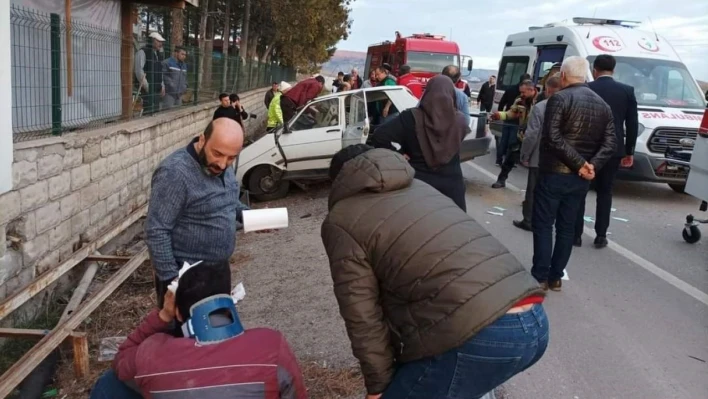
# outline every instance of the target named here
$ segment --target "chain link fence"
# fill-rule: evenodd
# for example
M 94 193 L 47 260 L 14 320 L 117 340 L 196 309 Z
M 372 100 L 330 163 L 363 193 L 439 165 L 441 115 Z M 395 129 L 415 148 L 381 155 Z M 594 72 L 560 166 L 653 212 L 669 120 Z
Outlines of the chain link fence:
M 253 60 L 245 61 L 236 54 L 226 57 L 220 52 L 201 53 L 199 47 L 183 46 L 187 58 L 181 63 L 170 50 L 171 46 L 166 41 L 160 49 L 131 33 L 127 38 L 120 31 L 77 21 L 68 22 L 57 14 L 47 14 L 13 5 L 11 11 L 12 79 L 12 120 L 14 141 L 22 141 L 81 129 L 101 127 L 110 123 L 153 115 L 178 106 L 186 106 L 215 101 L 221 92 L 236 93 L 267 86 L 272 82 L 295 81 L 296 74 L 293 69 L 274 63 L 264 63 Z M 139 79 L 145 73 L 146 80 Z

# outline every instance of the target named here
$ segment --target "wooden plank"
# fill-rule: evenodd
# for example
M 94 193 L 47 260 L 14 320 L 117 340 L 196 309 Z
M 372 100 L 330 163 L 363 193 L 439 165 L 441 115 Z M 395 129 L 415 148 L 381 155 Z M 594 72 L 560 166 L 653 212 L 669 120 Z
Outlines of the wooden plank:
M 73 363 L 75 375 L 78 378 L 85 378 L 89 373 L 90 368 L 89 357 L 90 357 L 89 352 L 88 339 L 86 333 L 71 338 L 73 349 Z
M 134 212 L 122 221 L 116 224 L 98 239 L 89 243 L 77 251 L 66 261 L 35 278 L 31 283 L 7 298 L 0 303 L 0 321 L 37 294 L 57 280 L 67 272 L 80 263 L 89 255 L 105 245 L 146 214 L 147 208 L 147 203 Z
M 66 32 L 66 59 L 67 65 L 66 69 L 67 94 L 70 98 L 73 94 L 73 66 L 72 43 L 72 35 L 71 12 L 72 4 L 71 0 L 65 0 L 65 10 Z
M 87 262 L 91 261 L 100 262 L 116 262 L 123 263 L 128 262 L 132 257 L 128 256 L 104 255 L 90 255 L 85 258 Z
M 0 398 L 7 397 L 14 389 L 38 365 L 59 345 L 112 293 L 148 258 L 147 249 L 143 249 L 108 280 L 104 284 L 103 288 L 88 300 L 83 306 L 64 321 L 42 339 L 0 377 Z
M 19 338 L 36 339 L 40 339 L 47 335 L 52 330 L 32 329 L 6 328 L 0 328 L 0 338 Z M 80 332 L 72 332 L 68 337 L 73 337 L 77 335 L 84 334 Z

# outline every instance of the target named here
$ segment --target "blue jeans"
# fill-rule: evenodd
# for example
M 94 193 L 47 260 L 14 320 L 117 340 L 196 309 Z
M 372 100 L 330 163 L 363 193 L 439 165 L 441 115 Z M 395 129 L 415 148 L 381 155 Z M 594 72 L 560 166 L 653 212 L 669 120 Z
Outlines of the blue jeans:
M 532 217 L 533 241 L 534 251 L 532 273 L 538 282 L 559 281 L 564 275 L 564 270 L 570 258 L 573 246 L 577 214 L 589 189 L 589 182 L 576 174 L 567 174 L 541 173 L 534 192 L 534 201 Z M 556 233 L 555 248 L 553 242 L 553 229 L 555 223 Z
M 128 386 L 125 382 L 119 380 L 117 376 L 113 370 L 109 370 L 99 378 L 91 391 L 89 399 L 142 399 L 142 395 Z
M 503 158 L 507 153 L 508 148 L 512 146 L 516 143 L 517 139 L 518 126 L 506 124 L 509 123 L 504 121 L 505 125 L 502 128 L 502 132 L 501 139 L 497 142 L 496 155 L 496 161 L 499 165 L 503 162 Z
M 534 305 L 531 310 L 521 313 L 504 315 L 459 347 L 439 355 L 403 364 L 398 367 L 391 383 L 383 395 L 383 399 L 476 399 L 480 398 L 514 376 L 536 363 L 543 355 L 548 345 L 549 333 L 549 324 L 542 305 Z

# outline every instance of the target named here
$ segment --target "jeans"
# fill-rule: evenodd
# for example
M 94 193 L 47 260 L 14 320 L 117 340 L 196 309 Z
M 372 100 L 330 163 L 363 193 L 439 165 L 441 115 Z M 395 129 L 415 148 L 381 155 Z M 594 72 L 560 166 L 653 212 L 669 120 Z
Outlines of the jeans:
M 606 237 L 610 222 L 610 218 L 612 205 L 612 190 L 616 174 L 620 166 L 621 158 L 617 157 L 612 157 L 597 173 L 593 185 L 597 194 L 596 201 L 595 231 L 597 236 L 602 237 Z M 585 199 L 583 199 L 577 216 L 576 223 L 575 237 L 580 239 L 583 233 L 585 209 Z
M 119 380 L 117 376 L 113 370 L 109 370 L 99 378 L 91 391 L 89 399 L 142 399 L 142 395 L 124 382 Z
M 558 281 L 564 276 L 564 270 L 570 258 L 573 246 L 577 213 L 589 189 L 589 182 L 576 174 L 559 174 L 542 172 L 537 183 L 534 193 L 534 202 L 532 215 L 533 245 L 534 249 L 532 274 L 538 282 Z M 556 231 L 555 248 L 552 235 L 554 224 Z
M 392 381 L 383 395 L 383 399 L 478 399 L 519 373 L 536 363 L 543 355 L 548 345 L 549 333 L 548 320 L 542 305 L 534 305 L 529 311 L 515 314 L 505 314 L 460 346 L 437 356 L 425 358 L 404 364 L 397 368 Z
M 527 184 L 526 188 L 525 197 L 522 206 L 523 221 L 527 223 L 531 223 L 533 219 L 534 193 L 535 189 L 539 176 L 539 167 L 529 167 L 528 170 Z
M 502 128 L 502 135 L 496 150 L 497 157 L 496 162 L 500 165 L 503 161 L 504 156 L 507 152 L 509 147 L 513 147 L 517 140 L 517 136 L 518 126 L 514 125 L 510 125 L 505 123 L 505 124 Z

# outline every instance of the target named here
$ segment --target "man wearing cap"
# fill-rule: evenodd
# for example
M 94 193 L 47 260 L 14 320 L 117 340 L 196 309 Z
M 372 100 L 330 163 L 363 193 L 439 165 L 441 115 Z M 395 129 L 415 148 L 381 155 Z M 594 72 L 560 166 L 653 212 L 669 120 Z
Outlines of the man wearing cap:
M 271 89 L 266 92 L 264 100 L 264 103 L 267 110 L 269 107 L 271 102 L 278 91 L 279 90 L 277 82 L 272 82 Z
M 158 32 L 150 33 L 148 42 L 136 53 L 134 65 L 135 75 L 139 85 L 143 109 L 143 114 L 148 115 L 152 114 L 159 109 L 160 98 L 165 95 L 165 89 L 163 81 L 163 66 L 157 53 L 162 51 L 165 40 Z
M 279 86 L 279 91 L 276 92 L 268 108 L 268 112 L 267 131 L 271 132 L 276 129 L 280 125 L 284 125 L 284 120 L 283 113 L 281 107 L 281 96 L 289 91 L 292 86 L 288 82 L 282 81 Z

